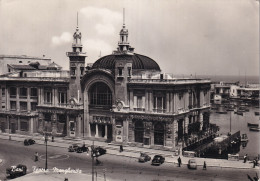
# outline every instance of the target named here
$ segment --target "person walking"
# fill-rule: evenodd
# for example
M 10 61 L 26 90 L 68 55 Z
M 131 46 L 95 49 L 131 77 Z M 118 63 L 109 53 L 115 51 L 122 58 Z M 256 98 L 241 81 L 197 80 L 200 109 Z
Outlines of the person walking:
M 181 167 L 181 158 L 179 156 L 178 161 L 178 166 Z
M 253 168 L 255 168 L 256 164 L 256 159 L 254 159 L 253 162 Z
M 38 161 L 38 152 L 35 152 L 35 162 Z
M 244 163 L 246 163 L 247 159 L 247 153 L 244 157 Z
M 206 162 L 204 160 L 203 170 L 206 170 Z
M 123 147 L 124 146 L 120 145 L 120 152 L 123 152 Z

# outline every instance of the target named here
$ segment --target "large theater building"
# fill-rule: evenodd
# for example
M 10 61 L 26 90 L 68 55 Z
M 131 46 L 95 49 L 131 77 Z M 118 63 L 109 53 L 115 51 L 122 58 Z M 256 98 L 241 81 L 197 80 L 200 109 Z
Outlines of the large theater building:
M 184 139 L 195 133 L 207 132 L 209 128 L 209 99 L 210 81 L 205 79 L 175 78 L 171 75 L 162 73 L 158 63 L 147 56 L 135 53 L 134 48 L 128 43 L 128 31 L 123 24 L 117 50 L 111 54 L 100 58 L 90 67 L 85 68 L 86 53 L 82 52 L 81 35 L 78 27 L 73 36 L 72 51 L 67 53 L 70 63 L 70 71 L 63 71 L 57 64 L 49 62 L 44 66 L 39 63 L 30 61 L 28 65 L 22 65 L 16 62 L 7 65 L 10 71 L 6 74 L 0 76 L 0 87 L 1 100 L 0 120 L 1 132 L 24 134 L 42 134 L 47 133 L 57 136 L 95 140 L 140 146 L 167 148 L 171 149 L 182 143 Z
M 194 131 L 193 126 L 197 125 L 197 132 L 208 131 L 209 123 L 209 111 L 210 101 L 209 97 L 210 81 L 202 79 L 178 79 L 166 74 L 162 74 L 159 65 L 152 59 L 146 56 L 135 53 L 133 48 L 129 45 L 128 38 L 128 32 L 124 24 L 120 34 L 120 39 L 117 50 L 110 55 L 105 56 L 98 59 L 82 78 L 81 85 L 84 102 L 84 131 L 87 137 L 93 139 L 141 146 L 156 147 L 166 147 L 173 148 L 183 141 L 184 134 L 189 135 Z

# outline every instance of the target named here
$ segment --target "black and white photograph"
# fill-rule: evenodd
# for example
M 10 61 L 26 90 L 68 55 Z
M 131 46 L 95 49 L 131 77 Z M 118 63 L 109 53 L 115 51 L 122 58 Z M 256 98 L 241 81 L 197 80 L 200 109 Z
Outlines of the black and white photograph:
M 0 0 L 0 181 L 173 181 L 260 181 L 260 126 L 259 103 L 260 99 L 259 54 L 259 0 Z

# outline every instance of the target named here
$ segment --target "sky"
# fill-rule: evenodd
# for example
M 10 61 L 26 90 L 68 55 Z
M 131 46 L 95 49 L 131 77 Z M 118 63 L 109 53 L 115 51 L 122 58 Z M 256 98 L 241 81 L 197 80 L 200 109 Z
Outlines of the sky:
M 157 62 L 164 73 L 183 74 L 188 75 L 192 74 L 203 75 L 259 75 L 259 1 L 254 0 L 139 0 L 24 0 L 0 0 L 0 55 L 13 55 L 44 56 L 49 57 L 68 71 L 69 65 L 69 60 L 65 53 L 72 50 L 72 36 L 76 29 L 77 23 L 77 11 L 79 16 L 78 24 L 82 35 L 83 51 L 87 53 L 86 63 L 94 63 L 99 57 L 111 54 L 113 50 L 116 50 L 120 32 L 123 22 L 123 8 L 125 8 L 125 23 L 129 33 L 129 41 L 131 46 L 135 48 L 136 53 L 148 56 Z

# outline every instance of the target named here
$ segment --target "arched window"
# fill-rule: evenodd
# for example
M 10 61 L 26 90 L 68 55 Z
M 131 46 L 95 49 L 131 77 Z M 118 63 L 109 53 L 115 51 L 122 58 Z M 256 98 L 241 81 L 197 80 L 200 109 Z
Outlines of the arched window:
M 106 105 L 112 105 L 112 94 L 110 89 L 105 83 L 99 82 L 93 85 L 90 90 L 90 104 L 93 105 L 101 105 L 99 106 Z
M 144 131 L 144 126 L 142 121 L 136 121 L 135 124 L 135 142 L 143 143 Z

